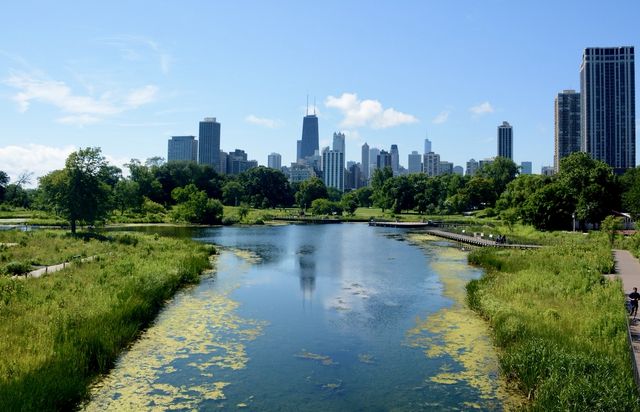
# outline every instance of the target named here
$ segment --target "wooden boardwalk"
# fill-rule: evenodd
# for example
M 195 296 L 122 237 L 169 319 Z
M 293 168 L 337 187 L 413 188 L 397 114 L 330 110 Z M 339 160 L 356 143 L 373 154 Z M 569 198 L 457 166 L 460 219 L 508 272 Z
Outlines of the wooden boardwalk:
M 434 236 L 444 238 L 458 242 L 472 245 L 480 247 L 495 247 L 504 248 L 527 249 L 534 249 L 542 247 L 538 245 L 519 244 L 499 243 L 495 241 L 484 238 L 454 233 L 441 230 L 434 228 L 434 224 L 429 222 L 381 222 L 371 221 L 368 225 L 373 226 L 414 229 L 425 229 L 426 232 Z
M 632 292 L 633 287 L 637 287 L 640 291 L 640 263 L 629 251 L 623 250 L 614 250 L 614 255 L 616 270 L 616 276 L 621 280 L 624 293 L 627 295 Z M 640 390 L 640 376 L 638 366 L 640 363 L 640 318 L 636 320 L 630 319 L 628 326 L 628 334 L 634 372 L 634 377 L 637 388 Z

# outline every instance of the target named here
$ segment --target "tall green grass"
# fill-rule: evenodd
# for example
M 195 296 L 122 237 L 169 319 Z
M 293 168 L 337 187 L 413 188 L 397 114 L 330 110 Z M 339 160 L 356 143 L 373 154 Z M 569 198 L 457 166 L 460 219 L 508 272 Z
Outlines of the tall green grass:
M 154 318 L 165 302 L 183 285 L 197 281 L 201 272 L 209 267 L 210 249 L 189 241 L 141 235 L 116 236 L 116 241 L 102 242 L 110 251 L 94 261 L 72 265 L 67 270 L 37 279 L 20 279 L 0 278 L 0 392 L 0 410 L 71 410 L 86 396 L 89 384 L 99 374 L 107 372 L 112 366 L 118 355 Z
M 469 262 L 488 268 L 487 274 L 480 279 L 470 282 L 467 287 L 469 305 L 489 320 L 493 330 L 496 344 L 502 349 L 500 359 L 503 371 L 531 401 L 530 408 L 534 410 L 575 410 L 601 411 L 640 410 L 638 394 L 634 382 L 628 345 L 623 293 L 619 281 L 607 281 L 602 277 L 602 273 L 612 273 L 614 264 L 608 242 L 601 234 L 585 236 L 564 236 L 555 240 L 555 245 L 537 250 L 498 250 L 491 248 L 479 249 L 470 254 Z

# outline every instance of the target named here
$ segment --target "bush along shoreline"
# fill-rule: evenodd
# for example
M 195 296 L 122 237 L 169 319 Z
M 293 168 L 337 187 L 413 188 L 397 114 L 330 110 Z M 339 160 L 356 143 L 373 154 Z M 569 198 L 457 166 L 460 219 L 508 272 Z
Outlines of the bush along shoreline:
M 90 248 L 93 242 L 108 244 L 109 252 L 92 261 L 73 265 L 63 271 L 37 279 L 12 279 L 7 276 L 0 276 L 0 394 L 0 410 L 72 410 L 88 396 L 89 386 L 99 375 L 108 372 L 121 352 L 150 324 L 164 305 L 181 287 L 198 281 L 202 272 L 211 267 L 210 256 L 216 252 L 214 248 L 188 240 L 136 234 L 119 234 L 105 240 L 86 239 Z M 23 242 L 26 248 L 32 242 L 41 241 L 40 236 L 53 236 L 50 232 L 30 235 L 15 234 L 26 238 Z
M 601 274 L 613 273 L 614 264 L 608 239 L 600 233 L 587 236 L 567 236 L 554 245 L 537 250 L 500 250 L 492 248 L 478 249 L 469 255 L 469 263 L 484 267 L 488 272 L 481 278 L 467 284 L 469 306 L 487 319 L 493 330 L 494 341 L 500 349 L 500 362 L 503 373 L 530 401 L 529 410 L 587 410 L 591 411 L 640 410 L 640 401 L 634 382 L 627 337 L 627 319 L 624 303 L 625 299 L 619 281 L 608 281 Z

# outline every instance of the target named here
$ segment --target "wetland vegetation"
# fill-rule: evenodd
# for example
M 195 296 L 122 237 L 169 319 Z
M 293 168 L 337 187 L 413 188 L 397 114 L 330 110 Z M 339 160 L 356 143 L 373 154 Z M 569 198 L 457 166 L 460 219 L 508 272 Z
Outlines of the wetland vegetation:
M 0 410 L 70 410 L 87 395 L 88 385 L 96 376 L 109 370 L 120 353 L 154 318 L 167 299 L 185 284 L 197 282 L 201 272 L 210 267 L 209 256 L 215 249 L 186 240 L 135 234 L 117 234 L 109 237 L 97 236 L 72 237 L 61 232 L 45 231 L 22 232 L 6 231 L 0 233 L 1 242 L 16 244 L 2 247 L 3 258 L 37 264 L 61 263 L 71 256 L 98 256 L 93 261 L 76 263 L 59 272 L 40 278 L 29 279 L 0 276 Z

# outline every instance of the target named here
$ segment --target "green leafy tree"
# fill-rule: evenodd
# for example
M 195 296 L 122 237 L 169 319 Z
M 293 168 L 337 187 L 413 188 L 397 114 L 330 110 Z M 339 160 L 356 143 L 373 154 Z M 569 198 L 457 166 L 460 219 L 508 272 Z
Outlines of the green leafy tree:
M 355 212 L 358 207 L 358 196 L 356 192 L 352 191 L 344 194 L 341 200 L 341 207 L 348 215 L 353 216 Z
M 557 180 L 562 190 L 568 193 L 572 198 L 577 219 L 583 222 L 599 223 L 613 210 L 620 206 L 620 190 L 612 170 L 606 163 L 591 158 L 587 153 L 577 152 L 562 159 L 560 165 L 560 171 L 557 176 Z
M 366 186 L 358 189 L 354 192 L 357 198 L 359 206 L 362 207 L 371 207 L 372 203 L 372 194 L 373 192 L 371 187 Z
M 479 169 L 474 177 L 481 177 L 491 181 L 494 193 L 488 206 L 493 206 L 494 202 L 502 193 L 505 189 L 508 183 L 515 179 L 518 174 L 518 166 L 510 159 L 502 157 L 496 157 L 493 162 L 485 165 Z
M 322 198 L 327 199 L 327 189 L 322 180 L 317 177 L 313 177 L 301 183 L 299 189 L 295 195 L 296 202 L 302 210 L 306 210 L 306 208 L 311 206 L 311 204 L 314 200 Z
M 330 201 L 330 200 L 322 198 L 318 198 L 313 201 L 311 205 L 311 210 L 314 215 L 334 215 L 332 214 L 341 215 L 342 213 L 342 208 L 339 202 Z
M 175 188 L 172 192 L 172 197 L 177 203 L 171 211 L 171 215 L 174 220 L 192 223 L 207 224 L 218 224 L 222 221 L 223 213 L 223 206 L 221 202 L 215 199 L 209 199 L 205 191 L 199 190 L 194 184 L 190 184 L 182 188 Z
M 224 185 L 222 189 L 222 197 L 224 204 L 232 206 L 237 206 L 244 198 L 244 193 L 243 186 L 236 180 L 228 180 Z
M 334 187 L 327 187 L 327 197 L 330 201 L 337 202 L 341 200 L 343 193 L 338 189 Z
M 72 233 L 76 233 L 77 222 L 93 223 L 104 218 L 111 209 L 111 194 L 112 188 L 109 184 L 114 174 L 114 170 L 106 161 L 99 148 L 85 148 L 73 153 L 67 158 L 64 169 L 51 172 L 40 179 L 40 186 L 48 202 L 54 206 L 57 211 L 69 221 Z
M 245 195 L 245 200 L 254 207 L 261 208 L 274 208 L 280 206 L 287 206 L 292 203 L 291 194 L 291 189 L 287 178 L 281 171 L 261 166 L 260 167 L 252 168 L 240 174 L 238 180 L 242 187 Z
M 624 175 L 620 179 L 623 191 L 622 196 L 622 204 L 624 211 L 630 213 L 634 220 L 640 219 L 640 168 L 634 168 L 626 171 Z
M 387 181 L 393 178 L 393 173 L 390 167 L 386 167 L 382 169 L 375 169 L 371 178 L 372 196 L 373 204 L 378 207 L 380 207 L 383 211 L 392 207 L 393 201 L 388 191 L 385 190 L 385 185 Z M 388 184 L 386 188 L 389 188 Z
M 138 183 L 129 179 L 122 179 L 116 183 L 113 193 L 115 206 L 119 209 L 122 215 L 127 210 L 141 211 L 144 199 L 140 192 Z
M 616 233 L 619 229 L 621 225 L 621 220 L 617 217 L 612 215 L 608 215 L 601 223 L 601 231 L 606 234 L 609 240 L 612 247 L 615 240 Z
M 6 188 L 9 182 L 9 177 L 7 173 L 3 171 L 0 171 L 0 203 L 4 201 L 4 197 L 6 190 Z
M 570 229 L 572 222 L 572 215 L 575 206 L 574 199 L 562 184 L 558 182 L 553 182 L 542 187 L 529 196 L 520 209 L 521 218 L 525 224 L 530 224 L 539 229 L 549 230 Z

